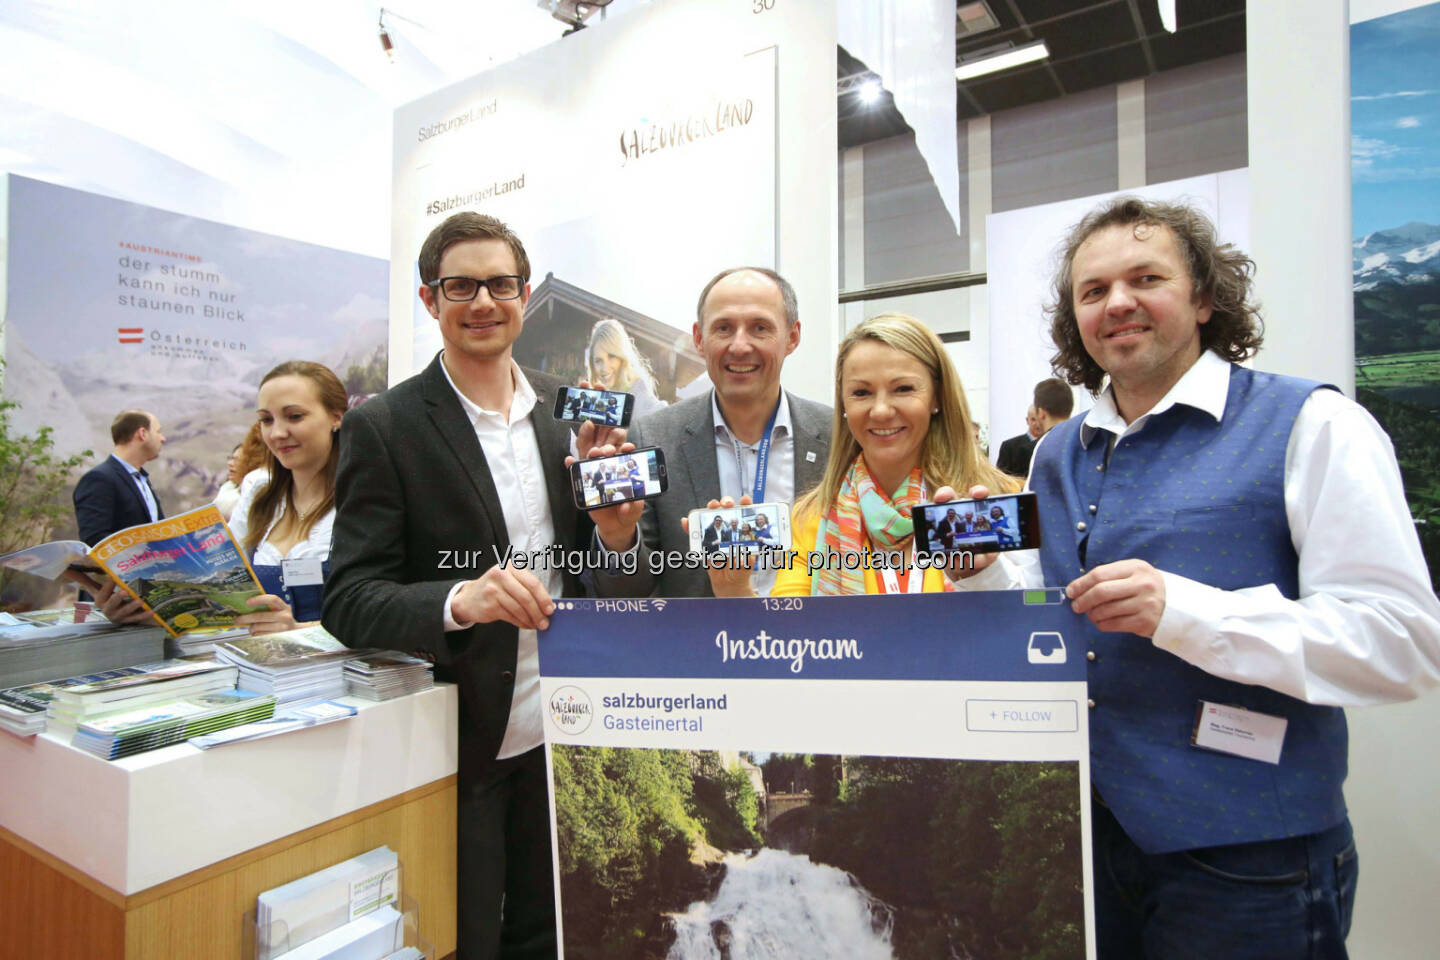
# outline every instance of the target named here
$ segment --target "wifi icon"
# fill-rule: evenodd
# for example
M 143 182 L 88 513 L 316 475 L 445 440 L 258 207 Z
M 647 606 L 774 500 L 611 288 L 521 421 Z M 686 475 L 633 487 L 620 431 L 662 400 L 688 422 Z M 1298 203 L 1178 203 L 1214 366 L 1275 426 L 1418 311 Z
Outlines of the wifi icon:
M 654 607 L 657 611 L 662 612 L 667 604 L 667 601 L 663 599 L 653 599 L 651 602 Z

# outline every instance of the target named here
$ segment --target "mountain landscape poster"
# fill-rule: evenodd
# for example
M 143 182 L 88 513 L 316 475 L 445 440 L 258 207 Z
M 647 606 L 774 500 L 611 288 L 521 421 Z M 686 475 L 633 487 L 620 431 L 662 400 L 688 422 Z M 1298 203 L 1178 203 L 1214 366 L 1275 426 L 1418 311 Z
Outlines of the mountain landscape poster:
M 82 471 L 110 454 L 110 422 L 122 409 L 141 408 L 156 414 L 168 443 L 146 470 L 167 516 L 210 502 L 226 478 L 226 458 L 255 420 L 256 394 L 261 377 L 281 361 L 306 360 L 326 364 L 343 380 L 352 405 L 385 388 L 388 365 L 387 266 L 383 260 L 278 237 L 9 174 L 0 183 L 8 197 L 7 298 L 4 337 L 4 397 L 20 404 L 11 425 L 26 434 L 48 426 L 57 456 L 93 451 Z M 67 508 L 48 540 L 74 537 L 73 515 Z
M 1356 383 L 1357 396 L 1392 437 L 1433 582 L 1440 590 L 1440 55 L 1440 3 L 1432 3 L 1351 26 L 1351 95 Z

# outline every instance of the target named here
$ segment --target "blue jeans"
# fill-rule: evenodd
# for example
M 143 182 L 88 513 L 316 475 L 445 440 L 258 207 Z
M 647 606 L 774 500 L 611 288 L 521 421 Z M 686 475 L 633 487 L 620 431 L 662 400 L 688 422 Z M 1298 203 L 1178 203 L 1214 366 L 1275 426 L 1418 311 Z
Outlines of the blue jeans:
M 1320 833 L 1291 838 L 1154 855 L 1145 854 L 1129 839 L 1106 805 L 1092 803 L 1092 834 L 1098 957 L 1108 960 L 1345 960 L 1358 874 L 1358 858 L 1349 820 Z

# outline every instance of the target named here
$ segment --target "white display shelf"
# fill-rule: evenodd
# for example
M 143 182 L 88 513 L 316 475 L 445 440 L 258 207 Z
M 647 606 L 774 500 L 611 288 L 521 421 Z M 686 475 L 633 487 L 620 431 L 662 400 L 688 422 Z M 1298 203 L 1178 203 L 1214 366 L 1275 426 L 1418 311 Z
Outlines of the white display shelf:
M 455 686 L 441 683 L 432 690 L 382 703 L 343 697 L 360 711 L 353 718 L 263 739 L 203 749 L 181 744 L 115 761 L 102 760 L 68 745 L 69 732 L 22 739 L 0 732 L 0 825 L 123 895 L 129 895 L 457 773 L 458 697 Z

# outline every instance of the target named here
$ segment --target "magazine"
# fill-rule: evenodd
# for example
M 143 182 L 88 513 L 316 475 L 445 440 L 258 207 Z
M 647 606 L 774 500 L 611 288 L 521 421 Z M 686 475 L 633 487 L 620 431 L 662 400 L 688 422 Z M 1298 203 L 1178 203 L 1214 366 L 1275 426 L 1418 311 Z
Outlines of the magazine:
M 221 659 L 260 671 L 271 671 L 297 668 L 339 660 L 345 660 L 377 651 L 349 648 L 320 626 L 311 626 L 278 633 L 255 635 L 217 642 L 216 654 Z
M 244 554 L 214 505 L 207 505 L 179 515 L 117 532 L 91 548 L 79 541 L 53 541 L 0 557 L 0 565 L 50 579 L 66 576 L 97 592 L 106 576 L 132 596 L 137 597 L 173 638 L 192 629 L 231 626 L 237 616 L 258 611 L 246 601 L 264 593 Z

